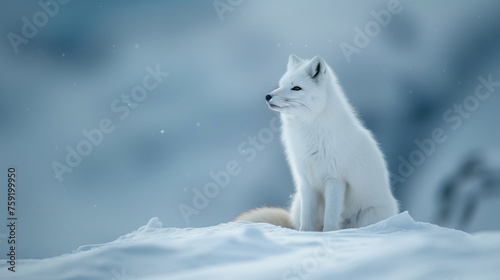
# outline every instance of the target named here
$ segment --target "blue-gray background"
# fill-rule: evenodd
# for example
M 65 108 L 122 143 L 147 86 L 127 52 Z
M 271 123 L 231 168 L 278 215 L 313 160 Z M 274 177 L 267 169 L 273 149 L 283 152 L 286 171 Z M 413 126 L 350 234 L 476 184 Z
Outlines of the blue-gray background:
M 405 181 L 392 184 L 401 206 L 415 218 L 471 232 L 498 229 L 500 155 L 499 150 L 500 87 L 454 129 L 442 118 L 445 112 L 474 93 L 480 75 L 500 81 L 500 1 L 401 1 L 402 10 L 348 62 L 340 47 L 341 42 L 354 45 L 355 27 L 363 28 L 374 19 L 370 12 L 386 9 L 388 1 L 263 1 L 232 1 L 220 17 L 211 1 L 73 1 L 61 6 L 59 12 L 25 44 L 21 44 L 17 55 L 7 37 L 10 32 L 20 35 L 24 16 L 32 22 L 33 15 L 42 10 L 36 1 L 11 1 L 3 3 L 0 15 L 0 159 L 1 172 L 0 211 L 1 224 L 6 223 L 7 166 L 17 165 L 18 258 L 43 258 L 70 252 L 81 245 L 108 242 L 143 225 L 152 217 L 158 216 L 165 227 L 209 226 L 229 221 L 242 211 L 262 205 L 287 207 L 293 186 L 278 135 L 250 160 L 237 149 L 241 145 L 250 152 L 249 137 L 257 136 L 276 115 L 266 107 L 264 96 L 276 87 L 291 52 L 306 59 L 320 54 L 336 72 L 347 95 L 379 142 L 393 174 L 398 174 L 399 156 L 406 158 L 417 148 L 413 140 L 429 138 L 435 128 L 443 128 L 448 136 Z M 65 163 L 66 145 L 74 148 L 83 139 L 82 130 L 95 129 L 103 118 L 110 118 L 116 127 L 72 172 L 64 174 L 62 183 L 56 179 L 52 166 L 54 161 Z M 186 224 L 179 210 L 180 203 L 191 206 L 195 188 L 200 190 L 212 180 L 208 172 L 223 170 L 232 159 L 240 164 L 241 174 L 230 177 L 230 183 Z M 110 108 L 111 102 L 143 82 L 147 65 L 171 74 L 122 121 Z M 0 228 L 0 252 L 7 252 L 6 225 Z

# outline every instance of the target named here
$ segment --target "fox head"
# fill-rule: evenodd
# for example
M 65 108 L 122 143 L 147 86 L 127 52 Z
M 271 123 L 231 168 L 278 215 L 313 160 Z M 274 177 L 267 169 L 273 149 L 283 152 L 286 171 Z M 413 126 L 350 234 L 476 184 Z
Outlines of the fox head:
M 316 56 L 310 60 L 303 60 L 292 54 L 289 58 L 286 72 L 279 82 L 279 87 L 266 96 L 267 103 L 271 109 L 284 114 L 293 115 L 308 115 L 312 116 L 321 112 L 325 105 L 328 93 L 327 86 L 327 81 L 329 74 L 328 67 L 324 60 L 320 56 Z

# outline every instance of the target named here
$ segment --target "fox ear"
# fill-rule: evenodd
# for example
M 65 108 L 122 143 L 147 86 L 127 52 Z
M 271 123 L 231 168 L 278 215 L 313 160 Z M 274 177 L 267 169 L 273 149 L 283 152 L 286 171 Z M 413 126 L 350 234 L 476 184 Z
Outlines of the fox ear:
M 307 69 L 309 76 L 314 80 L 316 80 L 322 76 L 326 71 L 326 64 L 322 57 L 318 56 L 315 56 L 308 64 Z
M 288 66 L 287 64 L 287 69 L 291 69 L 292 68 L 297 64 L 303 61 L 303 60 L 296 56 L 297 55 L 291 54 L 289 57 Z

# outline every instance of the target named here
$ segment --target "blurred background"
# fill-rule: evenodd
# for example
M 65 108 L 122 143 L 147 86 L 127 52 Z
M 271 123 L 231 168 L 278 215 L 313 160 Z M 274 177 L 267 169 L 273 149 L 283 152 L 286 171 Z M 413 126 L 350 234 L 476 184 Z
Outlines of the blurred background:
M 240 212 L 259 206 L 287 207 L 294 188 L 278 135 L 272 128 L 277 115 L 266 107 L 264 95 L 276 88 L 291 53 L 303 58 L 321 55 L 336 73 L 348 97 L 379 142 L 393 176 L 392 188 L 403 210 L 408 210 L 415 219 L 472 232 L 500 229 L 497 213 L 500 209 L 500 86 L 494 83 L 500 80 L 500 3 L 496 1 L 321 1 L 69 1 L 7 1 L 0 11 L 0 136 L 0 220 L 7 225 L 7 167 L 17 166 L 17 226 L 18 258 L 45 258 L 71 252 L 82 245 L 108 242 L 145 224 L 153 217 L 158 217 L 165 227 L 202 227 L 230 221 Z M 114 131 L 95 136 L 93 145 L 81 131 L 95 131 L 103 120 L 109 120 Z M 445 142 L 418 146 L 415 141 L 429 143 L 436 129 L 442 132 Z M 7 252 L 7 226 L 0 228 L 0 252 Z M 145 78 L 150 84 L 159 81 L 153 91 L 139 91 Z M 223 177 L 228 165 L 237 165 L 239 174 Z M 77 150 L 85 154 L 78 163 L 75 155 L 67 156 Z M 147 78 L 151 71 L 161 72 L 156 80 Z

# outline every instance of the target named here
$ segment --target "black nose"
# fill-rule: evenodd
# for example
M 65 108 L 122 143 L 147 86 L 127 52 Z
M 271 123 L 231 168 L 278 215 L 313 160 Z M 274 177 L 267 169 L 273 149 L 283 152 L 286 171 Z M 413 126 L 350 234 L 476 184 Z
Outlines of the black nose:
M 265 99 L 266 97 L 266 101 L 270 101 L 272 98 L 272 96 L 268 94 L 269 95 L 266 95 Z

